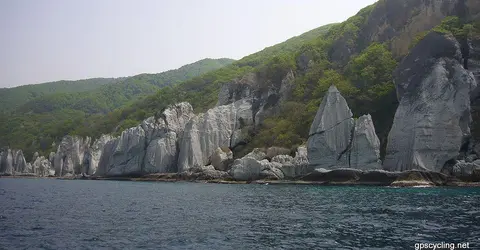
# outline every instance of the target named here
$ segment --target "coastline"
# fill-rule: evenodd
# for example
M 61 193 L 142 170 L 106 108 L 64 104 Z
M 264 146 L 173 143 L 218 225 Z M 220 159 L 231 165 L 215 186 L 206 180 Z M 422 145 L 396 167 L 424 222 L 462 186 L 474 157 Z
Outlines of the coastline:
M 46 177 L 22 175 L 0 176 L 0 178 L 21 179 L 46 179 L 69 180 L 93 180 L 116 181 L 126 181 L 149 182 L 180 182 L 224 184 L 235 184 L 246 185 L 250 184 L 259 185 L 301 185 L 324 186 L 367 186 L 390 187 L 407 187 L 480 187 L 480 182 L 469 182 L 454 180 L 443 183 L 437 183 L 424 180 L 407 180 L 395 181 L 391 183 L 376 181 L 333 181 L 316 181 L 294 180 L 265 180 L 243 181 L 239 181 L 227 179 L 211 179 L 207 180 L 195 179 L 173 178 L 169 174 L 163 175 L 139 177 L 60 177 L 52 176 Z

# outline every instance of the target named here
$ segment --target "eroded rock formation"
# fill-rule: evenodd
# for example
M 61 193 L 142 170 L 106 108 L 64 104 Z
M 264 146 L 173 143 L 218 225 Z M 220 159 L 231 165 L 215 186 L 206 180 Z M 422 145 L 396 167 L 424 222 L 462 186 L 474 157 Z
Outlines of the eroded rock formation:
M 347 167 L 349 161 L 347 153 L 349 148 L 354 128 L 354 122 L 353 115 L 345 100 L 336 87 L 332 85 L 324 97 L 310 129 L 308 143 L 307 145 L 309 162 L 314 166 L 324 168 Z
M 176 141 L 182 137 L 185 124 L 194 116 L 192 106 L 184 102 L 169 107 L 164 111 L 159 119 L 151 117 L 142 122 L 139 126 L 128 129 L 123 132 L 120 137 L 109 141 L 105 144 L 96 175 L 105 176 L 140 175 L 150 173 L 176 172 L 178 150 Z
M 29 174 L 33 172 L 31 165 L 27 163 L 23 155 L 22 150 L 7 149 L 0 152 L 0 174 L 8 175 Z
M 395 115 L 394 122 L 389 135 L 386 156 L 384 163 L 385 169 L 392 171 L 402 171 L 414 169 L 436 171 L 440 173 L 448 161 L 455 160 L 462 146 L 470 135 L 470 93 L 476 86 L 474 75 L 463 67 L 460 45 L 454 38 L 438 33 L 432 32 L 423 39 L 400 64 L 395 73 L 395 82 L 400 103 Z
M 332 85 L 324 97 L 311 127 L 307 146 L 309 163 L 316 168 L 332 169 L 339 168 L 378 169 L 381 167 L 379 159 L 379 152 L 380 144 L 373 125 L 370 115 L 363 116 L 355 121 L 352 113 L 345 100 L 336 87 Z
M 178 160 L 178 172 L 186 171 L 190 168 L 205 166 L 208 162 L 210 157 L 218 147 L 235 147 L 238 142 L 242 140 L 242 128 L 249 125 L 253 124 L 252 105 L 249 100 L 243 99 L 227 105 L 219 106 L 209 110 L 205 113 L 194 116 L 186 126 L 184 134 L 180 144 L 180 152 Z
M 365 170 L 374 169 L 382 169 L 380 158 L 380 142 L 376 134 L 373 122 L 371 115 L 365 115 L 358 118 L 355 122 L 355 129 L 350 154 L 350 161 L 349 166 L 356 169 L 361 169 Z
M 54 167 L 56 176 L 62 176 L 73 175 L 82 173 L 83 163 L 84 158 L 85 154 L 88 150 L 90 142 L 90 137 L 83 138 L 76 136 L 68 136 L 63 137 L 58 147 L 54 157 Z

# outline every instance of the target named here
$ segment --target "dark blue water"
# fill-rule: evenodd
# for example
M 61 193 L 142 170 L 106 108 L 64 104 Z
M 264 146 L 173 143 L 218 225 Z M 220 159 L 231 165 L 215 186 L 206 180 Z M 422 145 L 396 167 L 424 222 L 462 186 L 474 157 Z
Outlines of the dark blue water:
M 439 242 L 469 242 L 471 249 L 480 248 L 480 189 L 470 188 L 401 188 L 351 187 L 237 185 L 182 183 L 164 183 L 101 181 L 73 181 L 49 179 L 4 179 L 0 180 L 0 249 L 177 249 L 306 249 L 414 249 L 414 243 Z

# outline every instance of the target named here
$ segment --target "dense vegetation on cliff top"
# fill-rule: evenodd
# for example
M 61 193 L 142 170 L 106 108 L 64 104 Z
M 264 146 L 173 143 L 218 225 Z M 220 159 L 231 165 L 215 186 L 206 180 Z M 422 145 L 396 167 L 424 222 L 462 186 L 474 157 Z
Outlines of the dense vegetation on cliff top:
M 90 120 L 99 120 L 109 112 L 157 91 L 163 87 L 176 84 L 230 64 L 235 60 L 229 59 L 204 59 L 197 62 L 183 66 L 178 69 L 156 74 L 144 74 L 128 77 L 113 79 L 92 79 L 76 81 L 63 81 L 34 85 L 30 85 L 7 89 L 0 89 L 0 147 L 9 146 L 13 148 L 20 148 L 24 150 L 28 159 L 33 152 L 38 151 L 44 154 L 54 149 L 53 143 L 58 141 L 65 135 L 70 133 Z
M 307 138 L 310 125 L 325 92 L 331 84 L 335 84 L 347 100 L 355 117 L 368 113 L 372 115 L 378 135 L 384 147 L 397 105 L 396 96 L 392 73 L 399 61 L 404 55 L 394 53 L 395 49 L 392 39 L 369 38 L 372 24 L 372 15 L 386 15 L 383 10 L 387 1 L 380 1 L 363 9 L 359 13 L 340 24 L 324 26 L 246 57 L 230 65 L 191 79 L 180 84 L 167 86 L 161 89 L 155 94 L 128 104 L 105 115 L 93 114 L 71 110 L 66 119 L 54 126 L 39 126 L 51 117 L 34 118 L 38 124 L 12 120 L 0 121 L 1 135 L 6 131 L 15 131 L 10 137 L 0 139 L 18 148 L 24 148 L 46 152 L 52 149 L 50 144 L 66 134 L 97 137 L 105 133 L 119 134 L 122 130 L 136 125 L 143 119 L 149 116 L 158 114 L 168 105 L 176 102 L 187 101 L 191 103 L 197 112 L 202 112 L 215 105 L 221 85 L 250 72 L 256 73 L 260 82 L 265 85 L 278 84 L 289 71 L 293 70 L 295 74 L 295 85 L 292 97 L 281 105 L 281 111 L 275 117 L 270 117 L 258 128 L 248 131 L 250 137 L 248 146 L 243 150 L 247 151 L 254 147 L 282 146 L 290 147 L 304 143 Z M 448 32 L 458 36 L 469 34 L 480 26 L 474 23 L 470 25 L 455 17 L 449 17 L 434 30 Z M 416 39 L 407 42 L 416 43 L 426 32 L 419 32 Z M 28 138 L 21 143 L 16 143 L 13 138 Z M 47 115 L 58 115 L 55 109 Z M 411 12 L 410 17 L 422 14 Z M 308 65 L 301 61 L 307 57 Z M 22 126 L 22 130 L 15 127 Z M 27 133 L 23 131 L 36 131 Z

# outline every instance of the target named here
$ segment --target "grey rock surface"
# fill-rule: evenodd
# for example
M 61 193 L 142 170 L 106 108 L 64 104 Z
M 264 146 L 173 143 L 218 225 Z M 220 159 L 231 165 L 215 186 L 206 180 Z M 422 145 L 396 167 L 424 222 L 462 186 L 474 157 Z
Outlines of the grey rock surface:
M 40 156 L 35 158 L 35 160 L 31 164 L 33 171 L 34 174 L 38 176 L 44 177 L 53 176 L 55 175 L 55 170 L 50 160 L 45 158 L 44 156 Z
M 297 147 L 296 157 L 292 157 L 288 155 L 280 155 L 276 156 L 272 159 L 272 163 L 276 162 L 280 164 L 277 168 L 281 170 L 283 174 L 285 179 L 296 179 L 300 177 L 304 176 L 310 173 L 314 170 L 314 167 L 309 164 L 307 156 L 307 149 L 304 147 Z
M 63 137 L 58 147 L 54 157 L 55 176 L 63 176 L 67 174 L 71 174 L 73 175 L 82 173 L 84 155 L 88 150 L 90 142 L 90 138 L 88 137 L 84 139 L 80 137 L 67 135 L 68 136 Z
M 336 87 L 332 85 L 324 97 L 310 129 L 307 145 L 309 163 L 316 168 L 324 168 L 329 169 L 348 166 L 348 161 L 347 152 L 350 146 L 352 136 L 354 129 L 354 121 L 352 113 L 345 100 Z
M 251 152 L 244 156 L 243 158 L 252 158 L 258 161 L 260 161 L 266 158 L 266 154 L 265 153 L 262 149 L 258 148 L 254 148 Z
M 177 140 L 183 136 L 185 126 L 190 119 L 194 116 L 192 106 L 185 102 L 169 106 L 164 110 L 158 119 L 151 117 L 145 120 L 139 126 L 125 130 L 118 138 L 108 141 L 105 145 L 99 161 L 99 167 L 95 175 L 100 176 L 113 176 L 140 175 L 152 173 L 156 173 L 177 172 L 177 160 L 179 148 L 177 146 Z
M 223 171 L 227 171 L 229 166 L 233 161 L 233 155 L 232 151 L 228 148 L 222 148 L 218 147 L 215 151 L 210 158 L 210 161 L 213 167 L 217 170 Z
M 0 174 L 5 175 L 21 175 L 34 174 L 33 170 L 32 165 L 27 163 L 24 157 L 22 150 L 10 149 L 5 149 L 0 152 Z
M 281 155 L 289 155 L 291 150 L 286 148 L 278 147 L 271 147 L 266 150 L 266 156 L 268 159 L 272 159 L 276 156 Z
M 178 172 L 186 171 L 191 168 L 204 166 L 208 164 L 209 158 L 218 147 L 228 147 L 232 148 L 236 146 L 235 143 L 240 139 L 231 140 L 236 131 L 240 131 L 244 127 L 253 124 L 253 118 L 251 110 L 251 102 L 244 99 L 233 103 L 216 107 L 194 117 L 187 123 L 180 145 L 180 151 L 178 161 Z
M 470 134 L 469 125 L 471 121 L 470 110 L 470 93 L 476 86 L 476 82 L 472 74 L 462 67 L 460 46 L 455 39 L 434 32 L 427 35 L 400 64 L 395 73 L 395 82 L 400 103 L 395 115 L 394 122 L 389 135 L 386 155 L 383 168 L 390 171 L 403 171 L 415 169 L 441 172 L 447 161 L 454 159 L 458 156 L 462 143 Z
M 248 97 L 251 97 L 253 92 L 257 88 L 258 82 L 257 77 L 255 73 L 249 73 L 240 78 L 241 79 L 236 79 L 229 83 L 223 84 L 219 92 L 217 105 L 215 106 L 220 106 L 227 105 Z
M 374 125 L 370 114 L 359 117 L 355 122 L 355 129 L 350 155 L 350 162 L 349 164 L 350 168 L 366 170 L 381 169 L 382 167 L 380 159 L 380 142 L 375 131 Z
M 288 155 L 278 155 L 274 157 L 273 157 L 271 161 L 272 162 L 276 162 L 282 164 L 292 163 L 294 159 L 294 158 Z
M 93 142 L 93 143 L 88 149 L 84 156 L 83 163 L 82 173 L 86 174 L 87 175 L 92 175 L 96 172 L 103 150 L 104 147 L 107 142 L 114 139 L 111 135 L 102 135 L 102 136 Z
M 200 167 L 189 169 L 189 171 L 183 172 L 178 174 L 184 179 L 197 180 L 217 180 L 229 178 L 231 176 L 226 172 L 217 170 L 211 165 L 208 166 Z
M 470 180 L 479 181 L 480 179 L 480 160 L 477 160 L 473 162 L 458 161 L 453 167 L 451 175 L 464 179 L 468 179 Z

